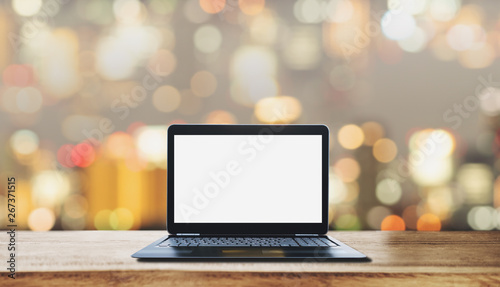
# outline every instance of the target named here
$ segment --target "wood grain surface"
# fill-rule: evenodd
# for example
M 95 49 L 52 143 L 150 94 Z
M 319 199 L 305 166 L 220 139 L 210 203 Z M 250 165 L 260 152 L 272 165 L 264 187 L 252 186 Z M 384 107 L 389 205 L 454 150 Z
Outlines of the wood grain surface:
M 349 232 L 331 232 L 329 235 L 368 255 L 372 262 L 322 262 L 309 259 L 297 262 L 144 262 L 131 258 L 131 254 L 166 234 L 164 231 L 61 231 L 39 232 L 17 231 L 17 279 L 13 280 L 7 277 L 5 260 L 8 255 L 6 244 L 7 234 L 2 231 L 0 257 L 3 264 L 0 280 L 1 286 L 34 286 L 47 285 L 58 286 L 81 285 L 138 286 L 158 285 L 177 286 L 257 286 L 300 286 L 305 285 L 328 286 L 334 285 L 353 286 L 365 285 L 378 286 L 500 286 L 500 231 L 480 232 L 391 232 L 371 231 Z

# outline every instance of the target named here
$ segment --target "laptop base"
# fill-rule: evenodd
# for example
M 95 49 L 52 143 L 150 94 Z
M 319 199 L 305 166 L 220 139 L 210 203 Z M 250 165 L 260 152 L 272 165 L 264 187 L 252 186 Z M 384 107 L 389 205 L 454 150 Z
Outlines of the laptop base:
M 316 262 L 335 261 L 339 260 L 370 261 L 365 255 L 343 243 L 335 239 L 330 237 L 338 246 L 333 248 L 310 248 L 265 247 L 158 247 L 159 244 L 169 237 L 165 236 L 132 255 L 131 257 L 148 260 L 156 260 L 160 259 L 167 260 L 175 260 L 179 259 L 185 261 L 193 260 L 198 261 L 210 261 L 243 260 L 278 260 L 293 261 Z

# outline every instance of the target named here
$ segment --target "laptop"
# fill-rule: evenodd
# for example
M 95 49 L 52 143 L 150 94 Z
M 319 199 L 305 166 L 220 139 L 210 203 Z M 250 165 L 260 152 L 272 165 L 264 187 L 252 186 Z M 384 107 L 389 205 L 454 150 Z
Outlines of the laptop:
M 334 260 L 368 260 L 365 255 L 328 235 L 329 131 L 326 125 L 170 125 L 167 134 L 167 230 L 169 234 L 159 239 L 131 256 L 135 258 L 146 259 L 182 259 L 189 260 L 236 259 L 240 260 L 261 259 L 303 260 L 307 258 L 319 261 Z

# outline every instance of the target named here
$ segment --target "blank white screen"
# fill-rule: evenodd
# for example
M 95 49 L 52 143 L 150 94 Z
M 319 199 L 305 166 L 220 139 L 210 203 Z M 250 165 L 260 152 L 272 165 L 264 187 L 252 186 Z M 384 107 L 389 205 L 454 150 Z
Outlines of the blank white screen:
M 265 135 L 261 136 L 239 135 L 175 135 L 174 164 L 174 223 L 321 223 L 321 205 L 322 201 L 321 166 L 321 135 Z

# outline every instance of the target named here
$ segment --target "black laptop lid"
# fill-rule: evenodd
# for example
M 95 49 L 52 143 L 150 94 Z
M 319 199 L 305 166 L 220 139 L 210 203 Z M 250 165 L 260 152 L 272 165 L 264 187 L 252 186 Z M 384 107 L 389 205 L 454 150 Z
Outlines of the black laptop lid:
M 171 125 L 168 130 L 167 228 L 170 233 L 231 234 L 325 234 L 328 228 L 328 203 L 329 131 L 325 125 Z

